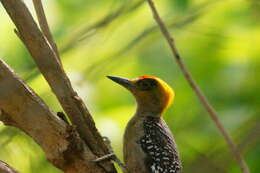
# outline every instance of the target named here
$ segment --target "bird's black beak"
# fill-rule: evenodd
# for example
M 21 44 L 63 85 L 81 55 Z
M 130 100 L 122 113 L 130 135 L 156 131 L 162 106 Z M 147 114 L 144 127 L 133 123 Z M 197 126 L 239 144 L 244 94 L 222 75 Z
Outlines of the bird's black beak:
M 128 79 L 120 77 L 112 76 L 107 76 L 108 78 L 117 83 L 123 86 L 128 89 L 131 89 L 133 87 L 133 83 Z

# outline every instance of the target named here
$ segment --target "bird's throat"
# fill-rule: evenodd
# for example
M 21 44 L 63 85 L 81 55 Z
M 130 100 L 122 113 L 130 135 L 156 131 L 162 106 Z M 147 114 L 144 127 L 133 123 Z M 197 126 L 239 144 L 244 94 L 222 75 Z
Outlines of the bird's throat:
M 155 108 L 149 108 L 145 109 L 145 107 L 141 105 L 138 105 L 136 110 L 136 114 L 137 116 L 148 117 L 153 117 L 157 118 L 155 117 L 160 118 L 162 116 L 163 110 Z

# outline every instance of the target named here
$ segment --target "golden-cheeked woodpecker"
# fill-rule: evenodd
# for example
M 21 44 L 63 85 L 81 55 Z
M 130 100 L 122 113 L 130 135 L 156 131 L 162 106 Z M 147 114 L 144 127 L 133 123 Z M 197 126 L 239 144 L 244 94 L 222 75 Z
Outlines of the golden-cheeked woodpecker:
M 165 82 L 158 78 L 153 76 L 142 76 L 131 80 L 119 77 L 111 76 L 107 77 L 128 89 L 135 97 L 137 104 L 137 109 L 135 114 L 130 121 L 129 121 L 125 130 L 123 147 L 124 161 L 129 172 L 130 173 L 181 173 L 181 163 L 174 139 L 168 126 L 162 118 L 162 115 L 165 110 L 171 103 L 174 97 L 174 92 Z

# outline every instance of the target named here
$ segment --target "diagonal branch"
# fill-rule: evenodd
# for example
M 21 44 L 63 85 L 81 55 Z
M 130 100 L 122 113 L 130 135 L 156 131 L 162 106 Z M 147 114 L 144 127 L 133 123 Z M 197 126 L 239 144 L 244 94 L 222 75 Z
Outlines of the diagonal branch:
M 188 70 L 186 66 L 183 62 L 174 42 L 174 40 L 163 21 L 159 15 L 159 14 L 152 0 L 147 0 L 153 14 L 155 20 L 159 26 L 163 35 L 167 41 L 172 53 L 174 57 L 184 76 L 199 99 L 199 100 L 207 111 L 214 122 L 219 131 L 222 135 L 227 143 L 234 157 L 237 161 L 243 173 L 248 173 L 250 172 L 248 167 L 242 156 L 240 154 L 238 150 L 236 145 L 228 133 L 225 129 L 218 117 L 218 115 L 216 111 L 209 102 L 207 98 L 204 95 L 194 80 L 191 74 Z
M 66 173 L 83 173 L 87 172 L 96 173 L 107 173 L 91 161 L 96 158 L 96 157 L 85 144 L 73 127 L 68 125 L 62 120 L 57 117 L 40 98 L 36 95 L 32 89 L 25 84 L 23 82 L 4 62 L 0 60 L 0 120 L 6 125 L 15 126 L 33 138 L 36 143 L 38 143 L 46 154 L 48 160 L 54 165 L 62 170 Z
M 59 101 L 64 110 L 71 120 L 73 125 L 75 125 L 78 132 L 80 136 L 95 155 L 99 157 L 108 154 L 108 150 L 101 136 L 96 128 L 94 121 L 88 110 L 84 104 L 82 100 L 77 94 L 72 87 L 71 83 L 64 70 L 60 64 L 58 60 L 56 55 L 46 40 L 44 36 L 37 26 L 25 4 L 24 4 L 22 0 L 0 0 L 13 22 L 16 26 L 20 36 L 25 45 L 32 56 L 39 69 L 47 81 L 49 85 Z M 116 172 L 114 167 L 110 161 L 104 161 L 104 163 L 101 163 L 103 168 L 108 172 Z
M 36 13 L 40 27 L 44 35 L 48 41 L 55 53 L 59 61 L 61 61 L 60 58 L 57 46 L 52 36 L 47 20 L 42 3 L 42 1 L 40 0 L 33 0 L 33 2 Z

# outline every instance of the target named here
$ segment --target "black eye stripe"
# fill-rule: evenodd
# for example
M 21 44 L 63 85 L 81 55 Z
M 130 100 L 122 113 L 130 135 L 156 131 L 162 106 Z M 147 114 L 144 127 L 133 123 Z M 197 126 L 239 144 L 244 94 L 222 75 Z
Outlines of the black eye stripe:
M 157 81 L 153 79 L 142 79 L 138 81 L 137 84 L 138 88 L 142 90 L 149 90 L 153 88 L 157 85 Z

